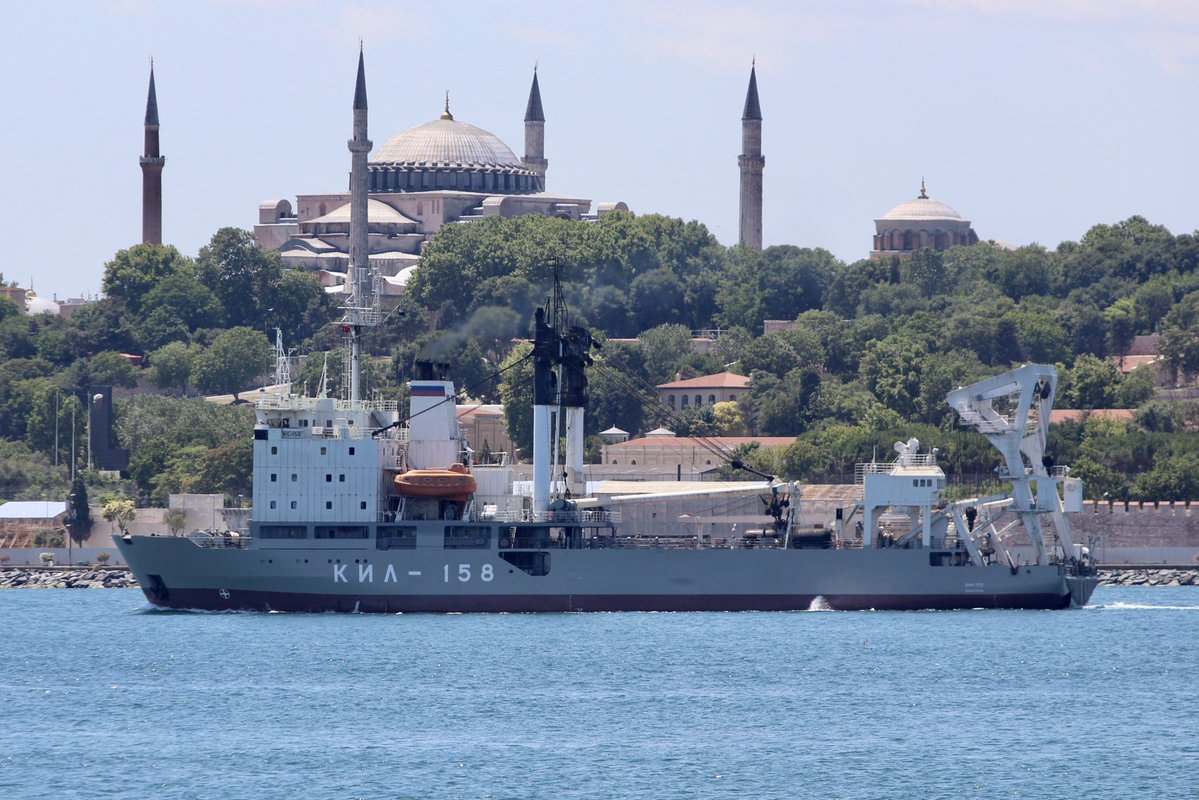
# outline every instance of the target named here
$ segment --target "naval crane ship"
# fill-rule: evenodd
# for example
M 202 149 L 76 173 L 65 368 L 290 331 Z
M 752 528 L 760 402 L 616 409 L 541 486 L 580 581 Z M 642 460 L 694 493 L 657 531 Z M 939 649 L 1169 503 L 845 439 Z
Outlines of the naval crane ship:
M 382 321 L 381 276 L 369 262 L 367 95 L 361 50 L 352 110 L 349 256 L 342 327 L 349 343 L 344 397 L 304 396 L 292 392 L 286 352 L 277 343 L 277 396 L 262 394 L 256 403 L 251 521 L 239 530 L 196 530 L 183 535 L 123 535 L 116 543 L 151 604 L 164 608 L 212 610 L 389 612 L 686 611 L 845 609 L 1062 608 L 1086 604 L 1097 581 L 1088 553 L 1071 536 L 1065 504 L 1081 505 L 1081 483 L 1045 457 L 1048 423 L 1058 379 L 1054 366 L 1029 365 L 948 394 L 963 423 L 985 435 L 1000 452 L 1010 493 L 946 503 L 945 474 L 915 440 L 897 444 L 894 461 L 859 465 L 858 496 L 817 520 L 799 484 L 752 483 L 747 500 L 757 509 L 761 495 L 768 513 L 742 529 L 716 510 L 714 497 L 733 497 L 734 489 L 628 497 L 589 492 L 584 465 L 584 420 L 590 351 L 595 347 L 587 328 L 569 323 L 559 287 L 534 317 L 533 477 L 531 494 L 516 493 L 514 467 L 477 465 L 459 432 L 455 388 L 445 368 L 426 362 L 412 381 L 409 413 L 402 417 L 395 401 L 363 398 L 360 382 L 360 338 Z M 648 530 L 647 517 L 678 520 L 678 529 Z M 675 513 L 638 513 L 654 501 Z M 695 513 L 678 513 L 681 502 L 691 503 Z
M 350 313 L 350 397 L 263 396 L 257 403 L 253 437 L 253 518 L 243 530 L 122 536 L 117 544 L 151 604 L 172 609 L 375 612 L 721 611 L 1004 608 L 1057 609 L 1086 604 L 1098 580 L 1087 550 L 1073 541 L 1066 510 L 1081 503 L 1081 482 L 1046 458 L 1045 447 L 1057 376 L 1054 366 L 1028 365 L 950 393 L 947 399 L 963 424 L 983 434 L 999 451 L 1010 493 L 946 502 L 946 475 L 916 439 L 896 443 L 894 460 L 857 465 L 858 497 L 819 522 L 806 515 L 802 487 L 771 479 L 750 490 L 767 505 L 760 528 L 741 531 L 713 522 L 702 536 L 681 523 L 673 535 L 643 536 L 623 523 L 621 503 L 588 494 L 582 453 L 587 369 L 594 344 L 586 328 L 568 325 L 563 303 L 536 311 L 534 335 L 534 463 L 531 495 L 513 494 L 513 467 L 475 465 L 458 428 L 455 387 L 443 366 L 418 364 L 407 417 L 401 417 L 396 402 L 358 398 L 358 328 L 377 317 L 368 308 Z M 286 356 L 278 344 L 279 382 L 287 387 Z

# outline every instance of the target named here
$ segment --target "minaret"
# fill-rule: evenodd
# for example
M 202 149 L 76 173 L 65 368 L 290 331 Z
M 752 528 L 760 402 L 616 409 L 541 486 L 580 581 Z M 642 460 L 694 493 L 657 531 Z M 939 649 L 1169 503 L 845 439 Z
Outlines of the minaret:
M 544 155 L 544 128 L 545 120 L 539 88 L 536 65 L 524 119 L 525 125 L 525 148 L 524 165 L 541 177 L 541 191 L 545 190 L 545 175 L 549 164 Z
M 149 85 L 144 125 L 144 154 L 139 160 L 143 175 L 143 243 L 162 244 L 162 190 L 161 175 L 166 159 L 160 155 L 159 136 L 159 121 L 154 78 L 153 62 L 151 61 Z
M 347 144 L 352 156 L 350 185 L 351 195 L 349 254 L 349 272 L 346 285 L 347 295 L 344 323 L 350 338 L 349 399 L 353 402 L 360 400 L 359 371 L 359 349 L 361 328 L 377 325 L 378 315 L 374 303 L 374 289 L 370 274 L 367 216 L 368 212 L 368 200 L 367 185 L 368 175 L 367 160 L 373 143 L 367 138 L 368 114 L 363 51 L 361 44 L 353 103 L 353 137 Z
M 763 184 L 763 172 L 765 161 L 761 146 L 761 134 L 762 118 L 756 81 L 756 63 L 751 66 L 751 74 L 742 119 L 742 153 L 738 158 L 740 173 L 740 205 L 739 244 L 758 250 L 762 250 Z

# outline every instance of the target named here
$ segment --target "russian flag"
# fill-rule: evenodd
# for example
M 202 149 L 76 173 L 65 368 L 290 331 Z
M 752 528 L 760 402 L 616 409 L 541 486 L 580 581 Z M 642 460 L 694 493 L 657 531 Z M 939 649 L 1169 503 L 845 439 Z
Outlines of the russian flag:
M 411 396 L 416 397 L 445 397 L 445 387 L 441 384 L 425 384 L 413 383 L 411 386 Z

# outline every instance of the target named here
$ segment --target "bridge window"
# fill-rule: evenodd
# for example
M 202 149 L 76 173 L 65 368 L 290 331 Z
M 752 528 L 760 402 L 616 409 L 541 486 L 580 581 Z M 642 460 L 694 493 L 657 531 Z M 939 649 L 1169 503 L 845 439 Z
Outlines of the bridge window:
M 317 526 L 315 529 L 315 539 L 364 539 L 368 538 L 368 528 L 365 526 L 346 526 Z
M 491 544 L 491 526 L 479 525 L 447 525 L 444 532 L 444 549 L 489 549 Z
M 381 550 L 394 549 L 416 549 L 416 528 L 409 526 L 382 526 L 377 527 L 376 538 L 376 548 Z
M 268 539 L 307 539 L 307 530 L 305 526 L 301 525 L 261 525 L 257 534 L 259 538 Z

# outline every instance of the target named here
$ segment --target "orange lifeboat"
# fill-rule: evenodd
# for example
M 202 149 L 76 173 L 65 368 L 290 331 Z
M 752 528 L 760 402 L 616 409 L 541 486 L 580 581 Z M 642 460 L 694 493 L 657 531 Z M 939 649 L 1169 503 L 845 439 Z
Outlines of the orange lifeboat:
M 406 496 L 455 500 L 465 503 L 469 495 L 475 493 L 477 486 L 476 481 L 463 464 L 457 463 L 446 469 L 413 469 L 396 476 L 394 480 L 396 494 Z

